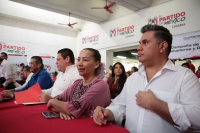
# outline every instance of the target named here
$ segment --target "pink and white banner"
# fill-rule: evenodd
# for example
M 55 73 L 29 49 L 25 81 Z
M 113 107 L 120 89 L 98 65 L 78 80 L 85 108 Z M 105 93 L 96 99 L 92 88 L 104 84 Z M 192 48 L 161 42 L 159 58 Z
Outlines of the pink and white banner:
M 173 39 L 171 52 L 169 56 L 170 59 L 189 58 L 195 58 L 200 57 L 200 31 L 196 32 L 190 33 L 174 36 Z

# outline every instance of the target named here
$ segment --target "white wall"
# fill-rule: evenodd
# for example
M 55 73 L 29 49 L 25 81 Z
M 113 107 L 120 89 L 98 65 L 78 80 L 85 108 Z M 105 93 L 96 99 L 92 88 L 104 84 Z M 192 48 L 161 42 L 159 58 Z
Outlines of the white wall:
M 156 6 L 144 9 L 134 13 L 106 23 L 89 28 L 88 29 L 81 32 L 80 33 L 77 38 L 79 41 L 79 48 L 81 49 L 87 47 L 91 47 L 101 50 L 105 50 L 105 51 L 114 49 L 119 48 L 138 45 L 138 41 L 140 40 L 141 35 L 140 31 L 141 27 L 147 24 L 149 19 L 153 19 L 156 17 L 160 18 L 159 17 L 161 16 L 167 18 L 167 16 L 173 16 L 173 15 L 178 13 L 185 12 L 185 16 L 180 17 L 184 19 L 184 21 L 180 21 L 175 23 L 169 22 L 169 24 L 162 24 L 167 28 L 168 28 L 173 35 L 177 35 L 196 31 L 199 31 L 200 29 L 198 22 L 200 21 L 200 14 L 198 14 L 200 11 L 200 1 L 198 0 L 194 0 L 190 1 L 186 0 L 173 0 L 175 1 L 170 1 Z M 126 28 L 131 26 L 134 26 L 134 32 L 127 35 L 127 34 L 122 35 L 118 34 L 114 37 L 110 35 L 110 31 L 116 29 L 121 29 Z M 90 39 L 94 36 L 95 36 L 98 35 L 98 41 L 91 41 Z M 89 38 L 87 43 L 82 43 L 82 38 Z M 181 24 L 184 26 L 177 26 Z M 169 20 L 174 20 L 174 18 L 173 18 Z M 108 59 L 107 56 L 106 59 Z
M 58 50 L 62 48 L 68 48 L 72 49 L 75 55 L 77 55 L 76 38 L 76 32 L 72 31 L 69 31 L 69 32 L 65 29 L 51 25 L 47 25 L 43 24 L 15 18 L 5 15 L 0 14 L 0 42 L 9 43 L 9 45 L 17 45 L 15 46 L 21 45 L 26 46 L 26 55 L 31 55 L 29 56 L 36 55 L 47 55 L 56 57 L 57 53 Z

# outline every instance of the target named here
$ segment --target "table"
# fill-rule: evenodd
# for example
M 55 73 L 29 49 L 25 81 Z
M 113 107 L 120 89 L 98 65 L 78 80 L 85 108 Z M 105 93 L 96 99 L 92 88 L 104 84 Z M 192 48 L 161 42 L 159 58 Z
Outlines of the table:
M 92 118 L 81 118 L 69 121 L 58 118 L 50 119 L 46 119 L 42 114 L 42 112 L 47 111 L 49 111 L 46 104 L 34 105 L 16 105 L 12 100 L 2 103 L 0 103 L 0 133 L 129 133 L 129 131 L 124 128 L 115 125 L 109 124 L 108 124 L 104 126 L 99 126 L 95 124 Z

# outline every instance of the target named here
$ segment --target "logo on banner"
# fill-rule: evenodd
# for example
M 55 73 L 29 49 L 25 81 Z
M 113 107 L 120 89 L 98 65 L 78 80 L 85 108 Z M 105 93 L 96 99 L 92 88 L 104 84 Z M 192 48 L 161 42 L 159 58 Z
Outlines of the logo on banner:
M 120 28 L 119 27 L 111 29 L 110 31 L 110 35 L 111 39 L 112 37 L 121 36 L 125 36 L 126 38 L 129 37 L 133 37 L 134 36 L 133 32 L 134 34 L 134 25 L 129 26 Z
M 90 37 L 86 36 L 88 37 L 83 37 L 82 40 L 82 44 L 92 43 L 93 44 L 98 44 L 99 39 L 99 35 L 95 35 L 93 36 L 88 36 Z
M 148 24 L 163 25 L 163 26 L 168 25 L 172 25 L 172 29 L 173 28 L 184 26 L 187 25 L 183 22 L 186 20 L 186 12 L 181 12 L 179 13 L 173 14 L 166 16 L 163 17 L 162 15 L 155 16 L 154 18 L 149 18 L 148 20 Z
M 1 50 L 7 53 L 8 54 L 9 54 L 24 55 L 26 50 L 26 48 L 24 47 L 12 45 L 10 45 L 3 43 L 5 44 L 1 43 L 0 44 L 0 50 Z

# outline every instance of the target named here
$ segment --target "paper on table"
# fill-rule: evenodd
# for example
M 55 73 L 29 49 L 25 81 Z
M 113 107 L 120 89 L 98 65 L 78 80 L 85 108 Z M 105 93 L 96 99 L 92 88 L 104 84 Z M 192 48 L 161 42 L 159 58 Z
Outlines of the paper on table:
M 40 94 L 42 93 L 39 83 L 36 83 L 36 84 L 32 86 L 27 90 L 20 92 L 15 92 L 15 99 L 17 104 L 19 104 L 31 102 L 40 102 L 39 97 Z

